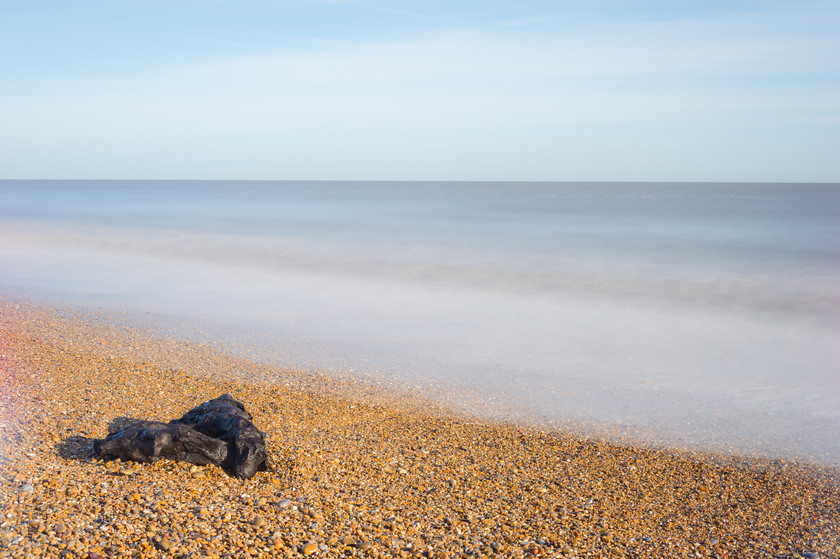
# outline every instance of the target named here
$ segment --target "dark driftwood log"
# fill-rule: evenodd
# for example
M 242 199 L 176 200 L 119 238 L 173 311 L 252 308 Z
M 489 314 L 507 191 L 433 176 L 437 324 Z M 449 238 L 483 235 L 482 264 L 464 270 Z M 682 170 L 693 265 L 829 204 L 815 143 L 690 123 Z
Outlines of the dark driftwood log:
M 204 403 L 188 412 L 177 423 L 190 426 L 201 434 L 223 441 L 227 444 L 227 455 L 221 463 L 222 467 L 237 477 L 247 479 L 253 477 L 257 471 L 267 470 L 267 453 L 263 433 L 251 422 L 252 416 L 245 410 L 244 405 L 226 394 Z
M 136 422 L 108 435 L 105 439 L 94 440 L 94 454 L 99 458 L 108 460 L 117 459 L 141 462 L 152 462 L 162 458 L 189 462 L 200 465 L 214 464 L 222 467 L 233 476 L 246 479 L 253 477 L 257 472 L 267 470 L 267 452 L 263 434 L 251 421 L 252 417 L 241 403 L 226 394 L 193 408 L 182 417 L 167 424 L 147 421 Z

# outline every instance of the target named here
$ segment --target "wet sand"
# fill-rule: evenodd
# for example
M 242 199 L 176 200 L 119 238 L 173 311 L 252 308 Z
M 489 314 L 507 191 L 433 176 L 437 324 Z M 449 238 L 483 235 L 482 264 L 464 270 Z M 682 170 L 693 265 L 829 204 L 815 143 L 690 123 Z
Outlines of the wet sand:
M 469 418 L 433 406 L 417 395 L 406 396 L 329 375 L 279 369 L 234 358 L 208 347 L 172 339 L 87 316 L 0 299 L 0 514 L 0 557 L 334 557 L 353 556 L 376 557 L 840 557 L 840 477 L 836 468 L 778 460 L 759 460 L 617 444 Z M 272 468 L 247 481 L 230 478 L 222 469 L 165 461 L 147 464 L 96 461 L 92 456 L 92 439 L 106 436 L 109 423 L 131 418 L 167 421 L 224 392 L 243 402 L 267 437 Z

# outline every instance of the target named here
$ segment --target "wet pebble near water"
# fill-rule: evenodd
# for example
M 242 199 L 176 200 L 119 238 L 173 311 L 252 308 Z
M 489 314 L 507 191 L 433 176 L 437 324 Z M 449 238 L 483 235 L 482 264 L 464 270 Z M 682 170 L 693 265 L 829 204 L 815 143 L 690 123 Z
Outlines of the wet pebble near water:
M 0 409 L 8 410 L 0 426 L 0 557 L 417 557 L 447 559 L 458 557 L 729 557 L 840 558 L 840 486 L 837 469 L 766 460 L 750 460 L 635 447 L 475 420 L 406 401 L 396 401 L 329 377 L 281 370 L 216 354 L 211 349 L 44 309 L 0 305 L 4 363 Z M 109 422 L 122 418 L 166 420 L 226 391 L 245 404 L 267 436 L 272 468 L 250 480 L 233 479 L 219 468 L 164 461 L 149 464 L 92 460 L 92 438 L 105 436 Z

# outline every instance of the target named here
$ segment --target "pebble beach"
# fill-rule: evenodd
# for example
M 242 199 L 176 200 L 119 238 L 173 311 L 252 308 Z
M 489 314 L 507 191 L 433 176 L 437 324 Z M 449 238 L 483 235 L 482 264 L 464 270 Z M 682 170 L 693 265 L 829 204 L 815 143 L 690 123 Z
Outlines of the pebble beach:
M 836 468 L 789 461 L 716 455 L 611 442 L 566 433 L 486 421 L 454 413 L 422 400 L 422 395 L 403 395 L 334 374 L 289 370 L 236 358 L 215 348 L 175 339 L 85 313 L 0 298 L 0 557 L 427 557 L 711 557 L 840 558 L 840 473 Z M 95 460 L 91 442 L 131 419 L 170 421 L 198 404 L 226 393 L 243 403 L 267 438 L 271 469 L 248 480 L 234 479 L 219 468 L 160 460 L 152 464 Z

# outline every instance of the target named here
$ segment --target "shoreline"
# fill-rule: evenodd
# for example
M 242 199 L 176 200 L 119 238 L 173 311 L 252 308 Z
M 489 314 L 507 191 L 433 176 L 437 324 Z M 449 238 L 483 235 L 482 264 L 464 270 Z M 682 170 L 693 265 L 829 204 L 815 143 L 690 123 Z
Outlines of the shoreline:
M 199 344 L 164 338 L 48 308 L 0 299 L 3 379 L 0 394 L 0 557 L 121 557 L 297 557 L 315 549 L 311 556 L 428 557 L 495 556 L 512 557 L 628 557 L 798 557 L 802 552 L 840 558 L 840 470 L 781 460 L 752 459 L 609 443 L 557 431 L 548 431 L 464 417 L 416 398 L 401 401 L 352 380 L 258 364 L 227 356 Z M 110 421 L 125 417 L 166 421 L 224 392 L 243 402 L 267 437 L 272 469 L 246 481 L 232 478 L 218 468 L 163 461 L 152 464 L 106 463 L 90 458 L 91 439 L 105 437 Z

